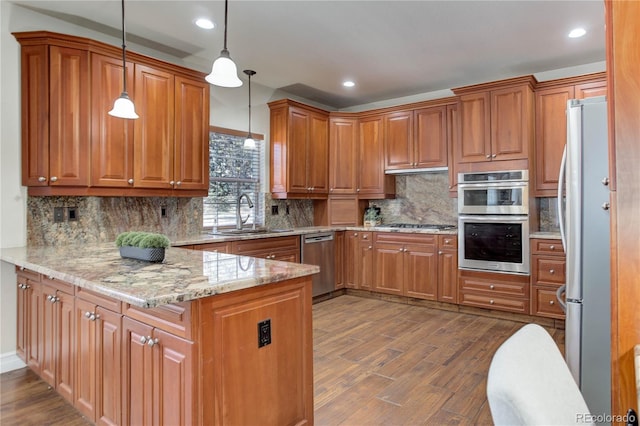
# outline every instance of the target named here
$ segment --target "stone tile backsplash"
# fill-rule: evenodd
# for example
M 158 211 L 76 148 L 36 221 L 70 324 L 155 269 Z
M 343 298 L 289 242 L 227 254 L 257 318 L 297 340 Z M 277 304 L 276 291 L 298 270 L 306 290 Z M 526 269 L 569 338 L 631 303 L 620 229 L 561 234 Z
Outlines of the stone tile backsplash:
M 442 224 L 457 224 L 457 198 L 449 197 L 449 187 L 448 172 L 438 172 L 396 176 L 396 198 L 387 200 L 374 200 L 369 203 L 380 207 L 383 223 L 419 223 Z
M 119 233 L 130 230 L 135 230 L 164 233 L 175 238 L 184 237 L 202 232 L 203 215 L 202 198 L 127 197 L 29 197 L 27 203 L 27 246 L 65 245 L 74 242 L 113 242 Z M 54 222 L 54 207 L 77 207 L 77 221 L 71 221 L 65 220 L 61 222 Z M 161 217 L 161 206 L 166 208 L 166 217 Z

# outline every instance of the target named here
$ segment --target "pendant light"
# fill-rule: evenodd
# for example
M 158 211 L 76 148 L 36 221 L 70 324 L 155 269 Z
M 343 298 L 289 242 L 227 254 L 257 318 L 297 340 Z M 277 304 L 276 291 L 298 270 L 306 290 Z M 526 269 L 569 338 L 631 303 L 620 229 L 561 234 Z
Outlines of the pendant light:
M 130 119 L 135 119 L 139 118 L 135 111 L 134 103 L 130 99 L 127 92 L 127 83 L 126 60 L 125 26 L 125 17 L 124 0 L 121 0 L 122 18 L 122 48 L 123 70 L 123 90 L 120 96 L 115 100 L 113 109 L 107 113 L 115 117 Z
M 225 0 L 224 47 L 220 54 L 220 56 L 214 61 L 211 73 L 204 78 L 211 84 L 223 87 L 238 87 L 242 85 L 242 81 L 237 77 L 237 67 L 230 57 L 229 52 L 227 49 L 227 27 L 228 5 L 228 0 Z
M 248 103 L 249 111 L 249 132 L 247 137 L 244 142 L 244 148 L 250 149 L 256 147 L 256 143 L 252 136 L 251 131 L 251 77 L 257 73 L 252 70 L 245 70 L 243 71 L 248 77 L 249 99 L 249 105 Z

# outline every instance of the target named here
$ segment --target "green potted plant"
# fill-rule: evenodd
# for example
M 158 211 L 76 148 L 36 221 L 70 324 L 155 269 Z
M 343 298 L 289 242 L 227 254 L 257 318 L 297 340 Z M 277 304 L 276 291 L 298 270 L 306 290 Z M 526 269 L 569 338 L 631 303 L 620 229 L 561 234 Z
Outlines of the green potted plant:
M 116 244 L 120 251 L 120 255 L 124 258 L 130 258 L 154 262 L 163 262 L 165 254 L 165 249 L 170 246 L 170 241 L 165 235 L 161 234 L 147 232 L 133 231 L 120 233 L 116 239 Z

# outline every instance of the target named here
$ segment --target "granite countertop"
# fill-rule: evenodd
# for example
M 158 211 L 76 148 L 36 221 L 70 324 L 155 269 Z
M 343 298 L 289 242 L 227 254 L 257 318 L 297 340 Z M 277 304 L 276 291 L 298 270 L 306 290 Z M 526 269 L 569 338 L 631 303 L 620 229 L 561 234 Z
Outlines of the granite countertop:
M 179 246 L 220 242 L 269 238 L 287 236 L 303 235 L 312 233 L 338 231 L 343 231 L 347 230 L 354 231 L 396 232 L 405 233 L 415 233 L 436 234 L 457 235 L 457 228 L 453 229 L 443 230 L 408 228 L 394 228 L 383 225 L 373 227 L 351 226 L 336 227 L 322 226 L 302 227 L 293 229 L 281 230 L 275 230 L 259 233 L 253 233 L 237 235 L 227 235 L 213 234 L 204 232 L 200 234 L 188 237 L 183 237 L 171 238 L 173 246 Z
M 175 248 L 167 248 L 164 263 L 153 263 L 121 258 L 116 245 L 112 243 L 90 244 L 49 247 L 32 247 L 4 248 L 0 250 L 0 260 L 76 285 L 136 306 L 147 308 L 177 302 L 191 300 L 315 274 L 319 272 L 318 266 L 300 264 L 233 255 Z

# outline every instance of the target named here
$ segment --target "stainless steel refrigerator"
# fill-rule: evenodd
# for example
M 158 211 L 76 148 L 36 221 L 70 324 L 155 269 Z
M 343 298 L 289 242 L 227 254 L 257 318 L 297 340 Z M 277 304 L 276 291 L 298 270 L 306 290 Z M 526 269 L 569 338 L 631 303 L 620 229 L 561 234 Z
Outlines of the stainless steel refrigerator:
M 559 178 L 558 201 L 561 233 L 566 254 L 566 289 L 565 358 L 592 414 L 596 415 L 611 414 L 610 335 L 611 318 L 610 309 L 610 232 L 607 112 L 605 96 L 582 100 L 569 100 L 567 110 L 567 140 Z M 567 193 L 563 209 L 563 192 Z

